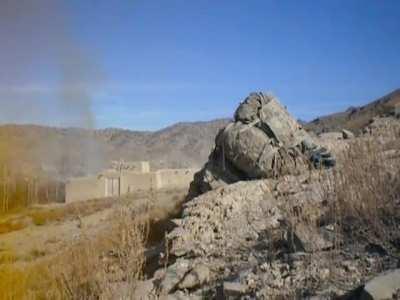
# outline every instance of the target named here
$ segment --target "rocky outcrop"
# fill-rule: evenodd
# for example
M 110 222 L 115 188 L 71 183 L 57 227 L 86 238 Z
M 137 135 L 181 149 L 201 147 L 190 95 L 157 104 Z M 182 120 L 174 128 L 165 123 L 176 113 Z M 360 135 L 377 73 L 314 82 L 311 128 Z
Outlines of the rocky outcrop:
M 382 118 L 373 118 L 367 126 L 363 128 L 363 134 L 375 137 L 380 137 L 397 136 L 400 131 L 400 123 L 398 119 L 393 117 L 386 117 Z
M 194 177 L 191 199 L 183 204 L 182 219 L 173 220 L 176 227 L 166 235 L 167 250 L 160 257 L 169 258 L 164 268 L 160 268 L 144 286 L 161 299 L 373 299 L 359 296 L 389 295 L 381 292 L 377 287 L 387 286 L 391 288 L 397 279 L 396 274 L 361 285 L 374 274 L 398 267 L 399 260 L 390 244 L 397 243 L 394 237 L 386 245 L 375 243 L 373 236 L 354 234 L 354 224 L 362 224 L 351 219 L 354 215 L 337 213 L 342 208 L 342 199 L 336 196 L 338 170 L 327 168 L 334 165 L 332 156 L 325 148 L 316 145 L 316 139 L 309 136 L 274 98 L 260 94 L 251 94 L 239 107 L 235 114 L 235 122 L 230 124 L 217 135 L 215 148 L 203 169 Z M 346 140 L 341 132 L 339 137 L 317 140 L 332 145 L 337 152 L 349 150 L 349 144 L 365 140 L 369 137 L 354 137 L 347 133 Z M 346 162 L 338 162 L 337 168 L 343 167 Z M 393 229 L 400 223 L 393 220 Z
M 312 295 L 318 295 L 323 299 L 344 294 L 355 286 L 360 285 L 365 275 L 380 268 L 384 264 L 396 265 L 396 260 L 367 251 L 368 241 L 355 250 L 352 244 L 341 244 L 341 251 L 332 251 L 339 241 L 345 241 L 337 227 L 337 223 L 333 217 L 329 197 L 333 175 L 329 172 L 315 171 L 297 176 L 289 175 L 276 179 L 241 182 L 217 188 L 185 203 L 182 217 L 175 228 L 167 236 L 167 241 L 170 246 L 168 256 L 172 261 L 166 269 L 162 268 L 156 273 L 153 283 L 159 294 L 172 299 L 237 299 L 247 297 L 247 299 L 263 299 L 288 298 L 305 299 Z
M 349 130 L 343 129 L 342 130 L 342 135 L 343 139 L 353 139 L 355 137 L 354 133 Z
M 400 299 L 400 269 L 386 272 L 376 277 L 371 280 L 364 286 L 363 290 L 363 294 L 360 298 L 365 300 L 370 299 L 376 300 L 391 299 Z
M 287 176 L 278 181 L 274 180 L 261 180 L 245 182 L 240 182 L 211 191 L 185 204 L 181 225 L 168 234 L 168 238 L 172 241 L 171 253 L 178 257 L 189 255 L 204 255 L 213 256 L 217 255 L 228 256 L 234 253 L 234 248 L 246 241 L 253 241 L 258 239 L 260 233 L 277 229 L 282 230 L 291 230 L 288 220 L 286 220 L 283 208 L 296 204 L 297 209 L 301 209 L 309 199 L 313 199 L 312 204 L 314 210 L 320 212 L 323 208 L 319 206 L 315 198 L 322 194 L 318 184 L 308 185 L 303 188 L 303 184 L 308 180 L 309 173 L 302 176 Z M 303 249 L 318 246 L 314 243 L 313 245 L 305 243 L 297 246 Z M 288 199 L 289 195 L 293 203 Z M 284 235 L 288 235 L 287 231 Z
M 374 101 L 359 107 L 349 107 L 346 111 L 334 113 L 326 116 L 320 117 L 304 125 L 306 128 L 315 132 L 318 133 L 324 132 L 339 131 L 345 128 L 352 131 L 354 133 L 360 133 L 365 126 L 369 124 L 371 119 L 378 118 L 395 114 L 395 107 L 397 107 L 400 102 L 400 89 L 397 89 L 392 92 Z
M 339 298 L 342 300 L 383 300 L 400 299 L 400 269 L 395 269 L 397 270 L 388 271 L 378 275 L 370 280 L 364 285 L 358 288 L 344 296 Z

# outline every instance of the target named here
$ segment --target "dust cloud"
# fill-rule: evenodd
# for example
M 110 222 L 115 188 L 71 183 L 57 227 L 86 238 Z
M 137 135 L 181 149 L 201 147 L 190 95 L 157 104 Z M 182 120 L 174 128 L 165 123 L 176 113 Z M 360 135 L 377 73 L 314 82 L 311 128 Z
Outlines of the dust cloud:
M 94 119 L 91 110 L 91 92 L 101 81 L 103 76 L 101 70 L 88 51 L 73 33 L 73 27 L 72 13 L 68 8 L 66 4 L 56 0 L 1 0 L 0 5 L 0 36 L 2 40 L 3 48 L 0 54 L 0 87 L 2 107 L 1 120 L 23 122 L 32 121 L 54 125 L 90 128 L 94 127 Z
M 0 123 L 40 124 L 61 127 L 76 127 L 88 130 L 69 130 L 63 139 L 51 142 L 51 148 L 41 147 L 41 152 L 36 155 L 35 159 L 53 167 L 58 162 L 57 168 L 62 164 L 64 169 L 70 170 L 65 176 L 77 173 L 83 174 L 93 172 L 100 167 L 102 160 L 102 155 L 98 150 L 95 134 L 91 131 L 96 125 L 92 107 L 92 96 L 98 86 L 104 82 L 104 74 L 94 57 L 93 50 L 84 45 L 74 33 L 74 13 L 68 6 L 68 1 L 50 0 L 0 0 L 0 36 L 2 47 L 0 55 Z M 18 144 L 8 145 L 0 142 L 1 146 L 0 153 L 3 161 L 15 156 L 15 149 L 22 146 Z M 27 157 L 18 157 L 22 162 Z M 72 164 L 66 168 L 64 164 Z

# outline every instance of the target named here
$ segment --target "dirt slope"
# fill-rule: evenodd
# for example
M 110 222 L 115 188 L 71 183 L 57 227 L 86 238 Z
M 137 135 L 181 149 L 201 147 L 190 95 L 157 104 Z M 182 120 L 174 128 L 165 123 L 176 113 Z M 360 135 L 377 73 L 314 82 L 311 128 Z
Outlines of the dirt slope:
M 221 119 L 207 122 L 179 123 L 156 132 L 144 132 L 116 129 L 88 130 L 72 128 L 56 128 L 32 125 L 6 125 L 0 126 L 0 160 L 12 161 L 17 168 L 24 170 L 32 169 L 36 171 L 41 170 L 63 177 L 82 175 L 95 172 L 108 164 L 110 160 L 122 159 L 127 160 L 151 160 L 153 168 L 184 167 L 200 167 L 206 160 L 218 131 L 227 124 L 228 120 Z
M 364 127 L 369 124 L 371 119 L 378 116 L 385 116 L 393 112 L 393 107 L 400 104 L 400 89 L 398 89 L 366 105 L 358 107 L 349 107 L 346 111 L 332 114 L 318 118 L 305 125 L 306 129 L 311 130 L 317 133 L 340 130 L 344 128 L 355 132 L 359 132 Z

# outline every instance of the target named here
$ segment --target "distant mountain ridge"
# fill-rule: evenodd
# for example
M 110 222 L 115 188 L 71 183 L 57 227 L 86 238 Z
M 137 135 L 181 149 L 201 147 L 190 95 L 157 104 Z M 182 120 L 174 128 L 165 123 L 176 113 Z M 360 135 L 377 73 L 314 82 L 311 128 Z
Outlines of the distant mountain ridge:
M 215 136 L 221 128 L 225 127 L 230 119 L 218 119 L 213 121 L 199 122 L 190 122 L 178 123 L 157 131 L 152 132 L 110 128 L 97 130 L 91 130 L 75 128 L 58 128 L 34 125 L 0 125 L 0 144 L 8 145 L 6 156 L 6 161 L 12 161 L 22 169 L 43 169 L 63 178 L 93 173 L 107 166 L 111 160 L 150 160 L 153 168 L 160 168 L 201 167 L 206 160 L 214 143 Z
M 108 166 L 111 160 L 117 160 L 121 159 L 129 161 L 146 160 L 150 161 L 153 168 L 199 168 L 206 162 L 214 143 L 217 133 L 229 123 L 229 118 L 202 122 L 181 122 L 153 132 L 149 131 L 136 131 L 112 128 L 93 130 L 74 128 L 58 128 L 35 125 L 0 125 L 0 166 L 5 163 L 12 163 L 14 169 L 35 173 L 43 171 L 63 179 L 73 176 L 78 176 L 94 173 Z M 326 131 L 335 131 L 345 128 L 357 132 L 370 123 L 371 118 L 392 114 L 395 107 L 400 105 L 400 88 L 364 106 L 350 108 L 345 111 L 321 117 L 302 125 L 308 130 L 318 133 Z
M 400 89 L 396 89 L 396 90 L 365 105 L 357 107 L 350 107 L 345 111 L 336 113 L 318 118 L 304 125 L 306 129 L 313 131 L 317 133 L 329 131 L 335 131 L 343 129 L 343 128 L 358 132 L 368 124 L 373 117 L 385 116 L 393 114 L 395 107 L 400 105 Z

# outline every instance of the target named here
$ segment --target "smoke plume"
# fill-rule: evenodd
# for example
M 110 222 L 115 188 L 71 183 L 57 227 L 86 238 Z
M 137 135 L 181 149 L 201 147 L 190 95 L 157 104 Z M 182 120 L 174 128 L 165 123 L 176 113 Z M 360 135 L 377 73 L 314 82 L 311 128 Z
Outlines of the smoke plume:
M 0 122 L 23 122 L 48 123 L 54 125 L 90 128 L 94 126 L 90 97 L 92 90 L 101 80 L 101 72 L 97 64 L 93 60 L 88 51 L 74 34 L 72 14 L 65 3 L 57 0 L 1 0 L 0 5 L 0 32 L 3 48 L 0 54 L 0 100 L 6 110 L 1 109 Z
M 68 5 L 69 1 L 51 0 L 0 0 L 0 35 L 2 47 L 0 54 L 0 123 L 16 123 L 41 124 L 66 127 L 78 127 L 92 130 L 95 126 L 95 120 L 92 110 L 92 94 L 101 83 L 104 77 L 90 50 L 83 45 L 74 33 L 74 13 Z M 96 145 L 91 134 L 73 133 L 59 143 L 58 149 L 45 150 L 38 159 L 44 159 L 51 162 L 60 161 L 78 164 L 85 167 L 87 172 L 92 170 L 101 160 L 100 154 L 96 150 Z M 2 147 L 0 155 L 7 158 L 17 145 Z M 79 154 L 71 154 L 72 151 L 79 151 Z

